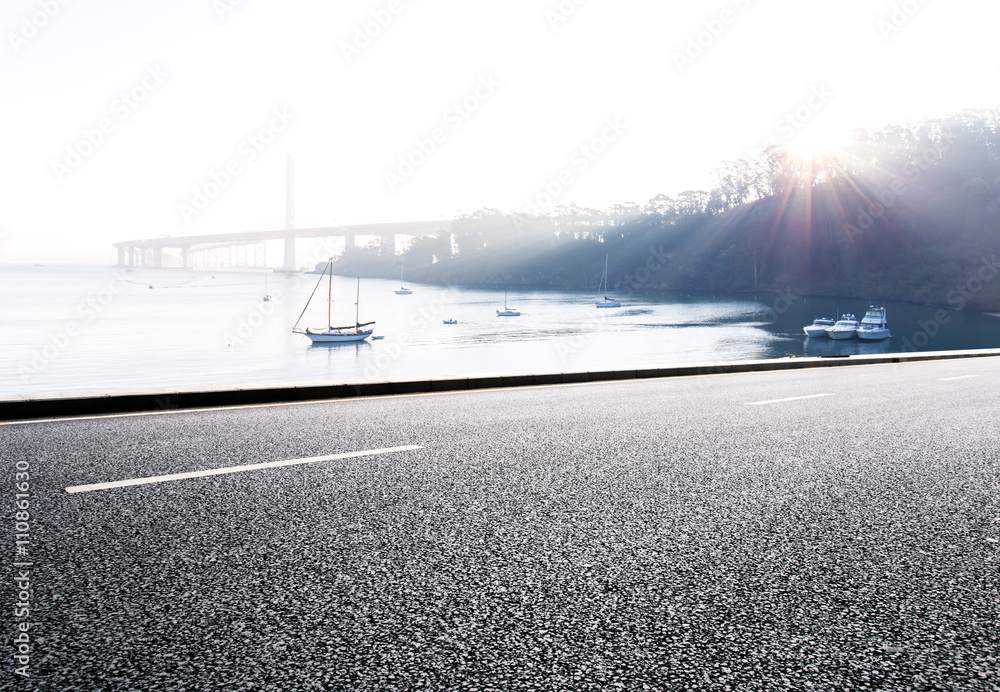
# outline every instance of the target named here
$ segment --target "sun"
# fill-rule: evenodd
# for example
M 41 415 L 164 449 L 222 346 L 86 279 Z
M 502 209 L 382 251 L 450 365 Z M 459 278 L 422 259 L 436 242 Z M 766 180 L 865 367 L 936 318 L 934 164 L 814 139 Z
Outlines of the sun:
M 842 133 L 835 130 L 816 127 L 804 127 L 795 132 L 784 144 L 785 148 L 794 156 L 804 163 L 817 162 L 834 156 L 843 149 L 847 142 L 847 137 Z

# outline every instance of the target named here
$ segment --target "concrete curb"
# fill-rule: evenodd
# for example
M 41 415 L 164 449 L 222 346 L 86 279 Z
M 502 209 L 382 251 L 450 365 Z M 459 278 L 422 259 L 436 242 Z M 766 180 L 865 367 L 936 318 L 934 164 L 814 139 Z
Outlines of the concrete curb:
M 661 368 L 579 372 L 564 372 L 481 375 L 456 378 L 403 381 L 374 381 L 335 383 L 302 383 L 231 389 L 172 389 L 133 391 L 59 393 L 0 397 L 0 421 L 8 421 L 58 417 L 241 406 L 350 398 L 593 382 L 786 370 L 1000 356 L 1000 349 L 907 353 L 826 358 L 795 358 L 682 365 Z

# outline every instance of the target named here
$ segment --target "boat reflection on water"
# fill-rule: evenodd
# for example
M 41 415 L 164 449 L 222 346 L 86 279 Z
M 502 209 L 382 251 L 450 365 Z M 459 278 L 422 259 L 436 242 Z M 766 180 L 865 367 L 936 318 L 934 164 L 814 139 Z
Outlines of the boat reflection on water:
M 890 346 L 895 339 L 890 338 L 879 341 L 866 341 L 855 339 L 844 340 L 807 338 L 803 339 L 803 355 L 807 357 L 838 357 L 854 355 L 873 355 L 889 353 L 899 349 Z

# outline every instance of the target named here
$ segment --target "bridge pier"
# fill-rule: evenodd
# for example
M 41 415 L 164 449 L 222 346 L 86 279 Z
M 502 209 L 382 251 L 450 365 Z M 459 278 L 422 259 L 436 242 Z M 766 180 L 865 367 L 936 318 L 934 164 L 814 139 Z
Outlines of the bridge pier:
M 284 271 L 294 272 L 296 270 L 295 261 L 295 237 L 291 235 L 286 235 L 284 242 L 284 256 L 281 270 Z
M 395 256 L 395 234 L 390 233 L 381 235 L 380 242 L 380 253 L 382 257 L 391 257 Z

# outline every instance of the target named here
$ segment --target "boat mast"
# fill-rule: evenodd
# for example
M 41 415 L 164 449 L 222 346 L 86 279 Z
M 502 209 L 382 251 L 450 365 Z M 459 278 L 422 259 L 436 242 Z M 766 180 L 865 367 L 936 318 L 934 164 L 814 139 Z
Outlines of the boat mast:
M 607 284 L 608 262 L 608 254 L 606 254 L 606 263 L 602 282 L 603 282 L 604 297 L 607 299 Z
M 359 307 L 360 285 L 360 277 L 358 277 L 357 282 L 356 307 L 356 329 L 360 325 L 359 318 Z
M 329 276 L 328 285 L 328 327 L 332 327 L 331 307 L 332 301 L 332 256 L 328 263 Z

